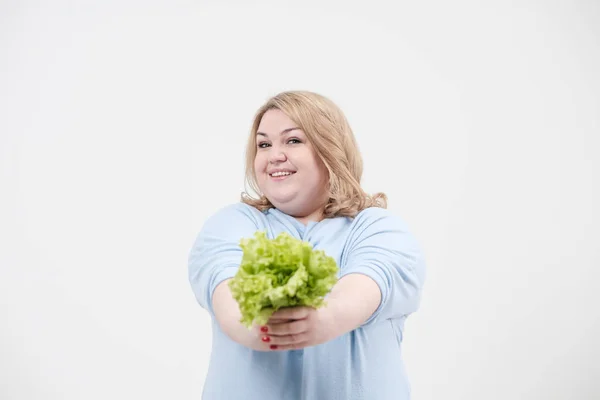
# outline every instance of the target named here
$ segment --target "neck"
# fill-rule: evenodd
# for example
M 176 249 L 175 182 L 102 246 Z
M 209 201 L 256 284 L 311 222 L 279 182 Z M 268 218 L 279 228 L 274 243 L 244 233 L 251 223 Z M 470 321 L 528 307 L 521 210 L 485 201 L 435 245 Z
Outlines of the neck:
M 323 208 L 320 208 L 305 216 L 294 216 L 298 221 L 305 225 L 312 221 L 313 222 L 319 222 L 323 220 L 324 218 L 323 212 Z

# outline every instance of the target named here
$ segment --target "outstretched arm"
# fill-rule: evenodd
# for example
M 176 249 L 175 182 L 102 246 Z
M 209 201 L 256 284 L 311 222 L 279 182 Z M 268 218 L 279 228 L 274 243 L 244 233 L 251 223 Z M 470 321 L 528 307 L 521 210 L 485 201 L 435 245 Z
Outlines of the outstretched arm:
M 348 247 L 347 254 L 340 279 L 333 288 L 326 300 L 327 306 L 316 310 L 306 307 L 283 309 L 275 313 L 269 322 L 268 329 L 271 343 L 277 345 L 279 350 L 294 349 L 321 344 L 362 326 L 384 320 L 403 317 L 417 310 L 425 277 L 425 267 L 424 258 L 414 238 L 402 220 L 392 215 L 387 210 L 371 209 L 365 212 L 356 223 L 358 227 Z M 290 322 L 280 323 L 291 318 Z
M 239 204 L 224 208 L 207 220 L 197 237 L 189 255 L 188 266 L 189 280 L 194 294 L 198 302 L 216 321 L 225 334 L 240 344 L 258 350 L 268 350 L 268 345 L 260 341 L 258 334 L 249 330 L 240 323 L 241 316 L 237 302 L 233 298 L 227 283 L 236 274 L 243 256 L 243 252 L 239 244 L 242 238 L 253 236 L 256 231 L 263 228 L 252 210 Z
M 351 274 L 345 276 L 337 282 L 327 298 L 325 307 L 317 309 L 310 307 L 293 307 L 281 309 L 273 314 L 266 328 L 267 333 L 263 334 L 271 345 L 277 346 L 274 350 L 286 350 L 297 349 L 322 344 L 355 329 L 364 323 L 373 313 L 380 303 L 381 294 L 377 284 L 370 277 L 360 274 Z
M 404 221 L 400 218 L 383 209 L 369 209 L 361 222 L 362 227 L 350 247 L 345 267 L 341 276 L 349 276 L 355 274 L 360 274 L 371 279 L 379 289 L 380 299 L 375 309 L 362 325 L 382 320 L 404 317 L 416 311 L 419 307 L 422 289 L 425 278 L 425 263 L 423 254 L 415 238 L 409 231 Z M 363 299 L 373 305 L 371 292 L 373 285 L 363 278 L 356 287 L 341 291 L 339 297 L 349 301 L 352 297 Z

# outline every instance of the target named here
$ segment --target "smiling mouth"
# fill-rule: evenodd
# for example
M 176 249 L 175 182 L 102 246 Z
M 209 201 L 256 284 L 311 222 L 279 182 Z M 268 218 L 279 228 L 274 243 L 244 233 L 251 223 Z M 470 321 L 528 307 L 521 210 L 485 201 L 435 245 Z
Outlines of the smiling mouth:
M 268 175 L 274 178 L 278 178 L 290 176 L 294 174 L 295 174 L 295 172 L 287 171 L 283 172 L 275 172 Z

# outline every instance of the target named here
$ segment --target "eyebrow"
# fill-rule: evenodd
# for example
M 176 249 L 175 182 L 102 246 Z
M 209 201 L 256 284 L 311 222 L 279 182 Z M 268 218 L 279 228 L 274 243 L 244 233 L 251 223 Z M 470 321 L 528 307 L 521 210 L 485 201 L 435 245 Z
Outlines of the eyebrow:
M 291 132 L 289 131 L 298 130 L 301 128 L 297 127 L 291 127 L 293 128 L 288 128 L 280 132 L 280 136 L 281 135 Z M 265 133 L 261 132 L 257 132 L 257 135 L 259 135 L 267 137 L 268 135 Z

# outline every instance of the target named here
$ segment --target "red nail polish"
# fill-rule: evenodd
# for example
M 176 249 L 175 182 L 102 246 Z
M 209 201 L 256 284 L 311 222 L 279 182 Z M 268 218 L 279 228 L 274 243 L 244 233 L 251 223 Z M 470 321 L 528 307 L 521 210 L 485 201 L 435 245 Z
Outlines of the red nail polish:
M 277 349 L 277 345 L 272 345 L 271 344 L 270 349 L 273 350 Z
M 264 336 L 263 338 L 262 336 L 262 341 L 265 342 L 270 342 L 271 338 L 268 336 Z
M 267 326 L 263 326 L 259 329 L 264 333 L 268 332 L 268 328 Z

